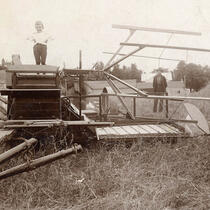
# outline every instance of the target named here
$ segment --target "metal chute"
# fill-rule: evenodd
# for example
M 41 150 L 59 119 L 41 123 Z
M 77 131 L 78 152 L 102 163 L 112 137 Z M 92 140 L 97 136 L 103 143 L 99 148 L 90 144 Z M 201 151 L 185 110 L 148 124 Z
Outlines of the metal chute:
M 186 119 L 193 120 L 197 121 L 197 123 L 193 125 L 194 127 L 194 128 L 187 125 L 187 128 L 191 130 L 192 134 L 194 134 L 196 130 L 194 129 L 196 125 L 204 134 L 210 134 L 208 122 L 201 111 L 194 105 L 189 103 L 184 103 L 184 105 L 187 111 L 188 115 Z

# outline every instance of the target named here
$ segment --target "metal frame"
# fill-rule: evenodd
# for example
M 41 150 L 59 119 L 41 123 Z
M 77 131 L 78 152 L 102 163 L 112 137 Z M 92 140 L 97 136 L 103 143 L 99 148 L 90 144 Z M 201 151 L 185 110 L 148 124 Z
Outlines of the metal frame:
M 129 40 L 137 30 L 144 31 L 152 32 L 169 33 L 173 35 L 173 34 L 192 35 L 200 36 L 202 34 L 198 32 L 185 31 L 157 28 L 140 27 L 127 25 L 119 25 L 113 24 L 112 27 L 118 29 L 125 29 L 129 30 L 129 32 L 128 36 L 124 42 L 120 43 L 120 47 L 117 50 L 112 56 L 106 64 L 103 70 L 106 71 L 110 69 L 115 65 L 122 61 L 128 57 L 132 56 L 136 56 L 134 54 L 140 50 L 146 47 L 154 47 L 156 46 L 154 45 L 146 45 L 136 44 L 130 45 L 130 43 L 128 43 Z M 120 94 L 116 87 L 114 86 L 113 85 L 113 81 L 110 79 L 114 79 L 129 87 L 135 91 L 139 94 L 144 96 L 146 98 L 147 94 L 128 84 L 116 77 L 106 72 L 104 72 L 107 81 L 110 85 L 113 90 L 119 99 L 121 103 L 126 110 L 128 110 L 128 109 L 123 100 L 119 94 Z M 140 48 L 128 54 L 123 54 L 123 57 L 117 61 L 112 64 L 111 64 L 117 55 L 122 55 L 120 52 L 124 46 L 135 46 Z M 187 50 L 195 50 L 195 48 L 184 48 L 172 46 L 164 46 L 162 45 L 163 48 L 170 48 L 174 49 L 174 48 L 178 49 Z M 135 120 L 135 117 L 131 115 L 132 120 L 134 118 Z M 197 51 L 202 49 L 196 49 Z M 158 59 L 160 60 L 161 55 Z M 160 47 L 161 46 L 157 46 L 155 47 Z

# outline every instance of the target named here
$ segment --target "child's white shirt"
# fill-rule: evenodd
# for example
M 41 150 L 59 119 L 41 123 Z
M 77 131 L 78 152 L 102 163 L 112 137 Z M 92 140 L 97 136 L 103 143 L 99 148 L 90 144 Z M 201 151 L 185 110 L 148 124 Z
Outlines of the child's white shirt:
M 42 32 L 35 32 L 31 35 L 33 36 L 31 36 L 26 39 L 33 41 L 35 46 L 35 44 L 40 44 L 47 45 L 47 43 L 49 40 L 53 40 L 53 39 L 49 34 L 44 31 L 40 31 Z

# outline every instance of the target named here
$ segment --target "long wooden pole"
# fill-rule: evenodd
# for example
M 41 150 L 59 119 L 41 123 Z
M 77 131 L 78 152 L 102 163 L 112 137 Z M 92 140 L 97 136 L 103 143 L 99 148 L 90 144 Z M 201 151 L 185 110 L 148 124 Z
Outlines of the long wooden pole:
M 79 102 L 79 115 L 81 120 L 82 118 L 82 97 L 81 99 L 82 91 L 82 82 L 85 82 L 81 80 L 83 80 L 83 79 L 82 75 L 79 75 L 79 97 L 80 95 Z M 82 69 L 82 53 L 80 49 L 79 54 L 79 69 Z
M 149 95 L 140 90 L 127 83 L 120 79 L 114 76 L 113 75 L 106 72 L 103 73 L 106 75 L 106 76 L 116 80 L 121 83 L 130 88 L 136 92 L 140 95 L 145 97 Z
M 110 69 L 117 64 L 129 57 L 139 51 L 144 48 L 143 46 L 141 47 L 139 47 L 135 50 L 123 57 L 118 60 L 112 64 L 103 69 L 105 71 L 109 70 Z
M 72 153 L 77 151 L 82 150 L 82 149 L 81 145 L 78 145 L 66 150 L 62 150 L 56 153 L 39 158 L 31 161 L 32 162 L 22 164 L 4 171 L 0 173 L 0 180 L 5 179 L 5 178 L 13 176 L 20 173 L 25 172 L 31 171 L 37 168 L 47 164 L 61 158 L 63 158 Z
M 195 35 L 199 36 L 202 34 L 199 32 L 186 31 L 178 30 L 169 29 L 155 28 L 141 27 L 135 26 L 125 25 L 121 25 L 113 24 L 112 27 L 115 28 L 120 29 L 137 30 L 144 31 L 155 32 L 170 33 L 174 34 L 191 35 Z
M 28 140 L 27 140 L 19 145 L 1 154 L 0 155 L 0 163 L 1 163 L 6 160 L 13 156 L 17 153 L 27 148 L 28 147 L 30 147 L 37 142 L 37 139 L 33 138 L 32 138 Z
M 125 102 L 123 98 L 119 96 L 117 96 L 122 105 L 125 109 L 126 110 L 128 115 L 129 115 L 130 118 L 134 120 L 135 118 L 131 112 L 130 111 Z M 112 89 L 115 93 L 116 94 L 121 93 L 119 89 L 114 83 L 111 79 L 106 77 L 106 79 L 108 83 Z
M 102 95 L 115 96 L 120 95 L 118 96 L 125 97 L 137 98 L 150 99 L 161 99 L 176 100 L 199 100 L 210 101 L 210 98 L 206 97 L 192 97 L 186 96 L 188 97 L 182 96 L 163 96 L 151 95 L 147 95 L 146 97 L 138 95 L 130 94 L 112 94 L 102 93 Z
M 173 49 L 182 50 L 197 51 L 206 52 L 210 52 L 210 49 L 197 48 L 183 47 L 174 46 L 162 45 L 153 45 L 147 44 L 131 43 L 120 43 L 120 45 L 127 46 L 143 47 L 143 48 L 147 47 L 156 48 L 160 48 Z

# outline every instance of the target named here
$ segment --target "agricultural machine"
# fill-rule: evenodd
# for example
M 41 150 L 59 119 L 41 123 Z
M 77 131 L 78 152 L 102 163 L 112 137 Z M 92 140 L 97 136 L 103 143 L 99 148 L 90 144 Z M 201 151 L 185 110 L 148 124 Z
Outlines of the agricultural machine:
M 198 33 L 192 32 L 124 26 L 114 25 L 115 28 L 128 29 L 130 33 L 127 39 L 113 55 L 103 70 L 98 71 L 93 69 L 82 69 L 81 61 L 79 69 L 60 69 L 56 66 L 44 65 L 29 65 L 15 64 L 6 66 L 5 71 L 5 87 L 0 90 L 1 95 L 0 100 L 2 105 L 0 110 L 5 116 L 0 122 L 0 142 L 2 146 L 9 143 L 13 147 L 7 151 L 1 151 L 0 158 L 0 163 L 4 162 L 22 151 L 27 151 L 32 147 L 35 151 L 43 147 L 45 148 L 50 145 L 55 145 L 52 153 L 34 160 L 31 156 L 27 162 L 6 170 L 0 172 L 0 179 L 8 177 L 25 171 L 29 171 L 72 153 L 82 149 L 81 144 L 86 144 L 89 142 L 111 142 L 150 138 L 167 138 L 188 137 L 194 135 L 196 130 L 196 135 L 209 135 L 209 130 L 208 123 L 203 115 L 194 105 L 187 103 L 185 105 L 188 115 L 186 119 L 175 119 L 168 115 L 168 101 L 177 101 L 182 102 L 185 100 L 210 100 L 210 98 L 197 97 L 165 96 L 150 95 L 143 91 L 112 75 L 110 69 L 115 65 L 139 51 L 147 47 L 210 52 L 210 50 L 163 45 L 153 45 L 130 43 L 128 41 L 135 31 L 140 30 L 177 34 L 199 35 Z M 143 99 L 164 99 L 166 102 L 166 114 L 164 118 L 153 118 L 137 116 L 137 111 L 136 101 Z M 91 74 L 102 74 L 110 87 L 104 87 L 103 91 L 99 94 L 85 94 L 84 80 L 85 76 Z M 113 97 L 117 98 L 125 113 L 115 114 L 110 113 L 110 109 L 112 105 L 111 100 Z M 113 61 L 118 54 L 125 45 L 136 47 L 135 50 L 114 62 Z M 97 98 L 98 102 L 98 108 L 88 109 L 86 105 L 92 98 Z M 120 83 L 130 89 L 134 93 L 130 94 L 121 92 L 116 82 Z M 132 110 L 127 106 L 126 99 L 132 100 Z

